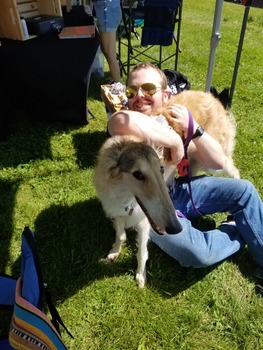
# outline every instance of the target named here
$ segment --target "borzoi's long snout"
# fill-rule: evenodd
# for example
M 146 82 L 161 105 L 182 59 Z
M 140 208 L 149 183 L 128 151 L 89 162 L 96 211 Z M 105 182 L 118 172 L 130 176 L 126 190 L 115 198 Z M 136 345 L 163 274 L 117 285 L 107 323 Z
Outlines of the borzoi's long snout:
M 167 234 L 176 234 L 182 231 L 182 226 L 178 219 L 176 214 L 171 216 L 170 224 L 165 227 L 165 230 Z
M 138 203 L 148 219 L 149 222 L 153 229 L 156 233 L 161 235 L 168 234 L 176 234 L 182 231 L 182 226 L 179 221 L 172 203 L 170 199 L 168 194 L 162 193 L 161 199 L 159 195 L 155 203 L 153 200 L 149 203 L 147 199 L 145 198 L 142 200 L 135 196 Z M 160 198 L 163 203 L 160 203 Z M 164 191 L 166 190 L 164 187 Z

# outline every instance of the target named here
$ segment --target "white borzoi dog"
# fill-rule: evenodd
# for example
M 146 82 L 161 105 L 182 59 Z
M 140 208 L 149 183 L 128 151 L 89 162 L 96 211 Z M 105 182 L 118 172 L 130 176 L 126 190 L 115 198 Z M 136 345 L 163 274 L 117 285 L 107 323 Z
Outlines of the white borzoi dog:
M 163 177 L 163 167 L 161 166 L 159 158 L 153 148 L 131 136 L 115 136 L 108 139 L 102 146 L 99 152 L 98 159 L 94 174 L 94 182 L 98 197 L 101 202 L 106 215 L 113 220 L 113 224 L 116 231 L 116 240 L 112 249 L 109 253 L 107 259 L 111 261 L 115 260 L 120 253 L 122 245 L 126 239 L 126 234 L 125 229 L 130 228 L 135 228 L 138 234 L 137 240 L 138 244 L 136 281 L 140 287 L 144 287 L 146 280 L 146 262 L 148 258 L 148 252 L 147 245 L 151 226 L 159 234 L 173 233 L 174 234 L 180 232 L 182 228 L 177 218 L 175 210 L 171 200 L 169 196 L 167 187 Z

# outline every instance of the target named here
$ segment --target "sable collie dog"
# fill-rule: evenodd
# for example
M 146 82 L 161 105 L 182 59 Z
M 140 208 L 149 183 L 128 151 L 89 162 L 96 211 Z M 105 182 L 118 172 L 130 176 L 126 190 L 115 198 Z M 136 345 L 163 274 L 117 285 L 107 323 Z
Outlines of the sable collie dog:
M 158 156 L 154 149 L 132 136 L 113 136 L 106 141 L 102 146 L 99 152 L 97 162 L 94 173 L 94 183 L 97 193 L 99 199 L 107 216 L 112 219 L 116 234 L 116 242 L 106 258 L 110 261 L 115 260 L 121 251 L 122 244 L 126 239 L 126 234 L 125 229 L 131 228 L 135 228 L 138 234 L 137 237 L 138 246 L 136 279 L 138 283 L 139 287 L 144 287 L 146 280 L 146 262 L 148 258 L 148 253 L 147 244 L 151 227 L 159 234 L 163 234 L 170 233 L 174 234 L 179 233 L 182 229 L 181 225 L 177 217 L 173 204 L 169 196 L 167 187 L 163 177 L 163 169 Z
M 204 128 L 204 130 L 220 143 L 228 159 L 228 160 L 223 170 L 214 170 L 203 167 L 202 165 L 191 158 L 191 141 L 189 145 L 189 168 L 191 176 L 196 175 L 201 171 L 208 171 L 216 175 L 225 174 L 231 177 L 239 178 L 239 171 L 235 166 L 233 160 L 233 153 L 235 145 L 236 127 L 235 118 L 229 110 L 226 110 L 218 99 L 208 92 L 188 90 L 185 90 L 180 93 L 171 97 L 165 107 L 160 108 L 153 114 L 161 114 L 165 116 L 168 122 L 175 130 L 178 133 L 182 136 L 182 131 L 178 128 L 178 124 L 175 122 L 175 118 L 171 116 L 166 108 L 175 103 L 185 106 L 191 113 L 196 122 Z

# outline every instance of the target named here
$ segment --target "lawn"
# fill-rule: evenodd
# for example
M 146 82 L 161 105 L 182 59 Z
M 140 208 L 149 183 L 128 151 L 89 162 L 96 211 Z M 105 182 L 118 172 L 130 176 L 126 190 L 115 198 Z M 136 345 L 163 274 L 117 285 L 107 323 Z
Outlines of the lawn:
M 183 268 L 154 245 L 149 243 L 149 258 L 147 266 L 147 286 L 140 290 L 133 279 L 136 265 L 134 232 L 129 232 L 126 246 L 115 264 L 106 264 L 105 258 L 114 241 L 114 233 L 110 221 L 106 219 L 93 187 L 92 178 L 98 149 L 106 137 L 107 120 L 104 106 L 100 98 L 100 84 L 111 80 L 105 63 L 105 78 L 91 80 L 88 104 L 97 119 L 91 119 L 89 124 L 84 126 L 74 126 L 62 123 L 52 123 L 31 121 L 24 118 L 13 123 L 9 137 L 0 143 L 0 233 L 1 237 L 0 254 L 0 271 L 19 277 L 21 232 L 26 225 L 34 231 L 41 259 L 44 277 L 52 293 L 55 303 L 64 322 L 74 336 L 73 340 L 62 330 L 63 339 L 70 349 L 83 350 L 155 350 L 160 349 L 201 350 L 258 350 L 263 348 L 263 325 L 262 320 L 263 298 L 254 291 L 254 274 L 255 264 L 246 248 L 230 259 L 208 269 L 196 269 Z M 235 161 L 243 177 L 252 181 L 263 198 L 262 82 L 263 78 L 262 51 L 263 43 L 263 10 L 251 7 L 232 106 L 237 122 L 237 143 L 235 151 Z M 192 89 L 204 90 L 206 78 L 215 1 L 184 0 L 184 7 L 178 70 L 187 76 L 192 85 Z M 217 51 L 212 84 L 219 92 L 231 84 L 233 70 L 244 10 L 242 6 L 224 2 L 221 27 L 222 38 Z M 168 61 L 162 68 L 173 68 L 173 61 Z

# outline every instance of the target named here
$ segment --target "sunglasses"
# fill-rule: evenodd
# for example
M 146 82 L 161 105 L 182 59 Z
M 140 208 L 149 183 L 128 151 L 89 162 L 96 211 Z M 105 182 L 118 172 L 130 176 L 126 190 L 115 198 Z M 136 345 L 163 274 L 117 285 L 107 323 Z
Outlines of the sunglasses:
M 135 85 L 131 85 L 126 87 L 126 91 L 125 92 L 128 99 L 131 99 L 134 98 L 138 93 L 140 89 L 144 96 L 153 96 L 156 92 L 161 90 L 162 89 L 161 87 L 157 87 L 155 84 L 151 83 L 144 83 L 146 84 L 142 84 L 139 88 Z

